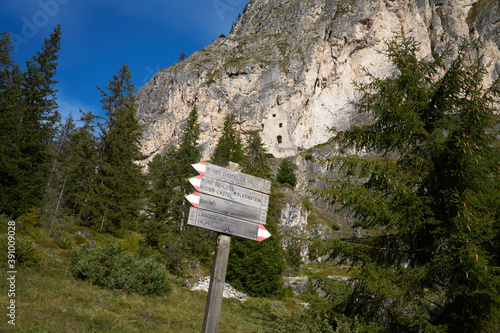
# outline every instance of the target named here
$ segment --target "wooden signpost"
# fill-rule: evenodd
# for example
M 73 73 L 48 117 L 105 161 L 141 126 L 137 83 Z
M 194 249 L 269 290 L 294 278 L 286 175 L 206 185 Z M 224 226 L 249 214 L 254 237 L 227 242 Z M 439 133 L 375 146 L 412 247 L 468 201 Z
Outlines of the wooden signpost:
M 261 241 L 272 236 L 264 227 L 267 213 L 271 183 L 267 180 L 248 175 L 237 171 L 238 165 L 230 169 L 203 162 L 192 165 L 200 175 L 189 180 L 197 192 L 185 197 L 194 207 L 190 208 L 187 224 L 219 232 L 216 251 L 214 257 L 208 294 L 203 324 L 202 333 L 213 333 L 217 332 L 230 245 L 230 235 Z
M 189 181 L 197 191 L 224 199 L 228 200 L 230 202 L 234 202 L 253 207 L 260 208 L 264 207 L 267 209 L 269 198 L 268 194 L 258 192 L 213 178 L 205 176 L 200 176 L 189 179 Z
M 189 220 L 188 224 L 230 235 L 237 236 L 257 241 L 261 241 L 271 236 L 269 233 L 262 224 L 253 223 L 248 221 L 235 218 L 230 216 L 204 210 L 194 208 L 190 208 Z
M 199 163 L 192 165 L 200 175 L 209 177 L 223 181 L 228 183 L 247 188 L 264 193 L 270 193 L 271 186 L 271 182 L 268 180 L 256 177 L 233 170 L 225 168 L 219 166 L 204 162 Z
M 252 207 L 205 194 L 197 192 L 186 196 L 186 199 L 191 203 L 193 207 L 214 212 L 225 212 L 229 216 L 261 224 L 266 224 L 267 210 L 263 207 Z

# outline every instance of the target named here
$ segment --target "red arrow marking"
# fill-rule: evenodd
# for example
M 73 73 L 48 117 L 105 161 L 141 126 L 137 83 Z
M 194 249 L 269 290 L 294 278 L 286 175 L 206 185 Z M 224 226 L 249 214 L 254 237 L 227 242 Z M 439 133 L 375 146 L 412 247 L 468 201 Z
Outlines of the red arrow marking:
M 196 209 L 199 205 L 200 199 L 200 193 L 197 192 L 186 196 L 185 197 Z
M 206 168 L 207 163 L 205 162 L 198 162 L 200 163 L 192 164 L 192 166 L 199 174 L 203 176 L 205 174 Z
M 197 191 L 199 191 L 200 190 L 202 175 L 199 176 L 191 178 L 188 180 L 195 189 Z
M 271 235 L 263 225 L 259 224 L 259 228 L 257 236 L 257 241 L 262 241 L 270 237 Z

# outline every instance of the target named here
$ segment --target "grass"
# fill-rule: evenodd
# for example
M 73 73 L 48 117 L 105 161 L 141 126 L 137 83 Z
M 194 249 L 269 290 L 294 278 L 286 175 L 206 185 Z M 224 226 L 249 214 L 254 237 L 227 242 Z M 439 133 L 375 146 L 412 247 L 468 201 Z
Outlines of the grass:
M 172 292 L 166 297 L 152 297 L 135 295 L 99 288 L 87 282 L 74 279 L 70 274 L 68 269 L 71 251 L 34 244 L 42 259 L 30 268 L 19 267 L 16 279 L 16 326 L 9 325 L 5 317 L 0 323 L 0 332 L 27 332 L 32 333 L 61 332 L 197 332 L 201 330 L 206 299 L 206 294 L 191 291 L 174 282 Z M 251 307 L 245 307 L 238 300 L 224 299 L 219 324 L 219 332 L 257 332 L 265 328 L 272 319 L 272 315 Z M 10 301 L 7 295 L 8 284 L 6 279 L 0 279 L 0 304 L 6 304 Z M 4 273 L 7 269 L 3 261 L 0 268 Z
M 307 265 L 305 266 L 311 269 L 317 274 L 320 276 L 324 277 L 333 276 L 345 276 L 347 277 L 351 275 L 352 271 L 349 270 L 349 266 L 347 265 L 341 265 L 341 266 L 334 264 L 323 264 L 315 262 L 314 262 Z

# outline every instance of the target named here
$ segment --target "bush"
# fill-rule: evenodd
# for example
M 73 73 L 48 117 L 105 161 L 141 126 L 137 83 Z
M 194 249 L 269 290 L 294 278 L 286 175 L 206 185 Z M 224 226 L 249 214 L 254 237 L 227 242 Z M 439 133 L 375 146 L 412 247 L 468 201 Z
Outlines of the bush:
M 273 306 L 272 302 L 266 299 L 262 298 L 249 298 L 244 302 L 242 303 L 242 307 L 246 309 L 247 310 L 253 311 L 264 315 L 268 315 L 268 316 L 272 314 Z
M 291 239 L 289 241 L 285 251 L 285 260 L 289 268 L 295 270 L 299 270 L 303 263 L 303 262 L 301 254 L 301 250 L 300 241 L 296 239 Z
M 304 309 L 294 312 L 283 311 L 279 312 L 276 318 L 271 325 L 265 332 L 268 333 L 286 333 L 290 332 L 299 333 L 349 333 L 370 332 L 379 331 L 373 327 L 366 327 L 361 324 L 360 323 L 357 318 L 351 319 L 341 315 L 328 316 L 325 312 L 318 312 L 311 309 Z
M 26 210 L 23 215 L 20 216 L 17 221 L 18 231 L 23 233 L 26 234 L 31 234 L 35 232 L 39 226 L 39 222 L 40 218 L 36 209 L 37 208 L 31 208 L 27 210 Z
M 131 293 L 135 293 L 143 295 L 150 295 L 161 296 L 170 292 L 171 286 L 166 270 L 162 265 L 154 261 L 152 258 L 140 259 L 134 256 L 124 254 L 120 246 L 112 243 L 107 246 L 102 248 L 90 248 L 85 246 L 75 249 L 73 253 L 70 265 L 70 271 L 75 278 L 87 280 L 96 285 L 110 289 L 119 289 Z
M 36 249 L 33 247 L 32 242 L 24 238 L 20 238 L 16 236 L 15 239 L 15 254 L 16 266 L 29 267 L 35 264 L 39 261 L 39 256 Z M 8 238 L 8 234 L 0 235 L 0 252 L 6 259 L 8 251 L 9 243 Z
M 282 311 L 278 314 L 276 319 L 265 333 L 287 333 L 291 332 L 298 333 L 336 333 L 330 325 L 327 316 L 316 314 L 311 310 L 307 309 L 295 312 L 288 312 Z
M 313 163 L 315 162 L 315 159 L 312 153 L 307 153 L 304 157 L 306 161 Z
M 74 245 L 73 241 L 70 239 L 66 238 L 60 241 L 56 241 L 57 246 L 62 249 L 66 250 L 71 249 Z

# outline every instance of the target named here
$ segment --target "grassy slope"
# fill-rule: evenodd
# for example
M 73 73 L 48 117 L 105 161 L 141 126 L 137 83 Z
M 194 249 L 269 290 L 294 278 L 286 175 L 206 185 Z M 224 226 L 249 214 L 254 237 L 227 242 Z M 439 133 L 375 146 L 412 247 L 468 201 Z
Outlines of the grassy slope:
M 43 258 L 39 263 L 30 268 L 19 268 L 16 283 L 16 326 L 9 325 L 4 314 L 0 324 L 0 332 L 34 332 L 38 333 L 49 332 L 201 332 L 206 295 L 198 292 L 193 292 L 174 283 L 171 295 L 157 298 L 126 294 L 119 291 L 112 291 L 93 286 L 89 283 L 76 280 L 69 275 L 68 268 L 71 250 L 64 250 L 45 244 L 45 247 L 36 246 Z M 260 311 L 246 308 L 237 300 L 224 299 L 218 332 L 257 332 L 265 327 L 271 319 Z M 3 309 L 9 300 L 5 291 L 0 296 L 0 303 Z M 2 278 L 0 282 L 0 290 L 7 291 L 8 287 L 6 279 Z M 7 271 L 3 260 L 0 269 L 3 273 Z

